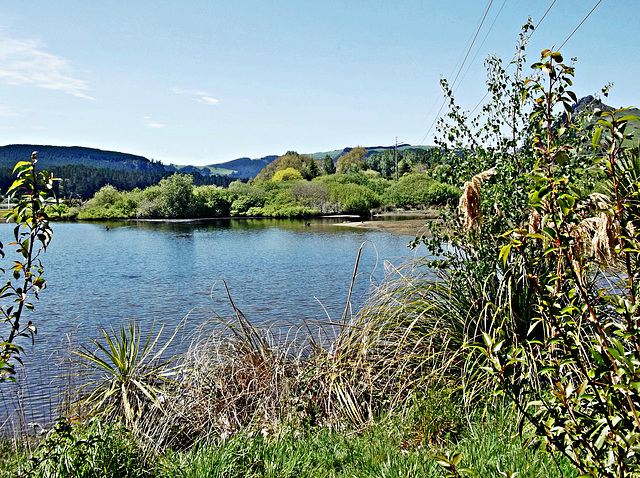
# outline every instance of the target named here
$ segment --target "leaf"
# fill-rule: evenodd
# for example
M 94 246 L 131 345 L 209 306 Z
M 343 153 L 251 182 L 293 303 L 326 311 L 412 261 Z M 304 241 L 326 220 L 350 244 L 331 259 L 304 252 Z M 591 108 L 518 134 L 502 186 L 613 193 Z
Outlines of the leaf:
M 561 63 L 563 62 L 563 58 L 560 52 L 554 52 L 552 53 L 551 54 L 551 58 L 556 61 L 556 62 Z
M 596 128 L 593 134 L 592 139 L 592 144 L 595 148 L 600 146 L 600 137 L 604 127 L 600 126 L 601 127 Z
M 506 267 L 512 246 L 513 245 L 510 244 L 503 246 L 500 252 L 499 256 L 499 260 L 502 260 L 504 266 Z
M 556 154 L 555 158 L 557 162 L 560 166 L 563 166 L 568 163 L 570 158 L 567 152 L 563 150 L 564 151 L 560 151 Z
M 32 167 L 32 163 L 29 161 L 19 161 L 14 167 L 13 171 L 14 175 L 17 172 L 21 172 L 24 170 Z
M 623 122 L 636 121 L 640 121 L 640 119 L 638 116 L 634 115 L 626 115 L 619 118 L 617 118 L 617 120 L 619 123 Z

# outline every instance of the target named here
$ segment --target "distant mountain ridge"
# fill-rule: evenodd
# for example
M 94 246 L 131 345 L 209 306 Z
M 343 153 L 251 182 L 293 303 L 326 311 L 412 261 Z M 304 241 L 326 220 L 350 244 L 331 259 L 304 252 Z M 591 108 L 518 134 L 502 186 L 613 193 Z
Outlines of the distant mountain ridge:
M 13 144 L 0 147 L 0 167 L 13 167 L 16 162 L 28 159 L 34 150 L 39 151 L 43 166 L 80 165 L 117 170 L 152 171 L 166 172 L 197 173 L 203 176 L 219 175 L 235 178 L 249 179 L 254 177 L 267 165 L 281 155 L 269 155 L 259 158 L 244 157 L 220 163 L 203 166 L 167 164 L 138 155 L 78 146 L 66 146 Z M 580 112 L 587 108 L 598 108 L 610 111 L 614 109 L 591 96 L 587 96 L 580 99 L 573 107 L 575 112 Z M 318 160 L 322 159 L 328 155 L 335 161 L 341 156 L 351 151 L 353 146 L 330 151 L 311 153 L 305 153 Z M 434 148 L 427 145 L 412 145 L 404 143 L 397 145 L 398 151 Z M 637 144 L 640 133 L 640 124 L 630 123 L 627 132 L 634 135 L 634 143 Z M 366 147 L 367 156 L 381 151 L 393 149 L 395 145 Z M 640 110 L 632 107 L 625 114 L 640 115 Z
M 0 147 L 0 167 L 13 167 L 16 162 L 29 159 L 33 151 L 37 151 L 44 164 L 54 166 L 71 165 L 82 165 L 101 168 L 146 171 L 167 171 L 166 167 L 159 161 L 154 161 L 138 155 L 78 146 L 64 146 L 21 144 L 14 144 Z
M 70 165 L 80 165 L 115 170 L 156 171 L 163 172 L 198 173 L 203 176 L 218 175 L 247 179 L 255 177 L 263 168 L 281 155 L 269 155 L 255 159 L 244 157 L 220 163 L 203 166 L 167 164 L 138 155 L 78 146 L 65 146 L 22 144 L 0 146 L 0 167 L 13 167 L 17 162 L 28 159 L 33 151 L 38 151 L 42 167 Z M 352 150 L 351 146 L 342 149 L 309 154 L 316 159 L 322 159 L 328 155 L 335 161 L 341 156 Z M 394 148 L 394 145 L 366 147 L 368 156 L 376 152 Z M 405 143 L 397 146 L 399 151 L 410 149 L 428 149 L 432 146 L 413 146 Z

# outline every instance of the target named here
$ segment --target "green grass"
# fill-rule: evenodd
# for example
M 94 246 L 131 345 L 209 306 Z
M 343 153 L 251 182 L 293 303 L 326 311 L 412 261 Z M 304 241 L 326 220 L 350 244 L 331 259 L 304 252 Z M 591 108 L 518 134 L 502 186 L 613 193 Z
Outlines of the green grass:
M 249 428 L 225 439 L 211 436 L 184 451 L 168 451 L 162 454 L 146 453 L 138 440 L 121 426 L 106 426 L 95 420 L 83 426 L 75 426 L 50 433 L 34 454 L 38 459 L 49 458 L 33 469 L 27 465 L 29 455 L 23 441 L 0 441 L 0 476 L 17 476 L 19 462 L 22 472 L 31 469 L 34 477 L 80 476 L 105 478 L 126 476 L 167 478 L 172 477 L 196 478 L 201 477 L 261 477 L 296 478 L 349 477 L 354 478 L 377 477 L 443 477 L 447 474 L 434 457 L 447 453 L 462 453 L 461 467 L 469 468 L 481 477 L 500 477 L 502 472 L 518 472 L 518 477 L 573 477 L 578 475 L 563 463 L 560 471 L 548 455 L 538 454 L 523 448 L 511 407 L 498 406 L 482 417 L 481 410 L 468 418 L 455 400 L 431 402 L 426 398 L 404 414 L 386 418 L 361 431 L 346 427 L 340 429 L 324 427 L 284 426 L 277 430 Z M 441 422 L 440 417 L 447 417 L 457 425 L 434 432 L 433 425 Z
M 259 431 L 241 434 L 225 441 L 212 441 L 205 443 L 195 451 L 167 456 L 160 472 L 161 477 L 182 476 L 191 478 L 204 477 L 357 477 L 445 477 L 445 470 L 435 462 L 434 457 L 445 452 L 462 453 L 462 466 L 472 469 L 482 477 L 502 476 L 500 472 L 517 471 L 519 477 L 544 477 L 577 476 L 565 465 L 561 473 L 549 457 L 524 450 L 515 429 L 513 416 L 495 414 L 483 422 L 476 421 L 459 435 L 446 437 L 441 444 L 431 444 L 424 440 L 418 417 L 414 416 L 382 422 L 363 433 L 345 431 L 315 430 L 287 430 L 273 436 L 264 437 Z

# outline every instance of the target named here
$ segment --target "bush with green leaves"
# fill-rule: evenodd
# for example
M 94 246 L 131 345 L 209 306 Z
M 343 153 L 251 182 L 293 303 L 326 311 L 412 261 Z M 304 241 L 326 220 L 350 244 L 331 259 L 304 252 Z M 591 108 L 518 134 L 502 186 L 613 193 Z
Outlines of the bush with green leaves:
M 288 181 L 297 180 L 302 180 L 302 174 L 296 169 L 290 167 L 280 170 L 276 171 L 271 180 L 274 182 Z
M 226 217 L 230 215 L 232 200 L 232 195 L 229 190 L 221 187 L 207 185 L 196 188 L 194 192 L 194 198 L 196 213 L 198 217 Z
M 381 206 L 379 195 L 365 186 L 353 183 L 347 183 L 343 184 L 336 182 L 330 182 L 325 184 L 329 193 L 329 201 L 340 204 L 343 213 L 360 214 L 369 214 L 371 210 Z
M 53 233 L 45 207 L 47 203 L 55 198 L 54 185 L 55 178 L 46 171 L 36 172 L 37 152 L 33 152 L 30 161 L 18 162 L 14 168 L 15 179 L 8 192 L 8 196 L 15 202 L 15 206 L 7 213 L 7 220 L 15 224 L 13 234 L 15 241 L 9 245 L 16 246 L 16 259 L 11 267 L 11 276 L 0 289 L 0 298 L 10 302 L 0 307 L 0 321 L 8 325 L 7 335 L 2 335 L 0 346 L 0 383 L 7 380 L 15 381 L 15 363 L 22 363 L 20 356 L 24 350 L 16 343 L 18 339 L 29 338 L 33 341 L 37 326 L 29 320 L 25 325 L 25 313 L 34 310 L 33 298 L 38 299 L 40 291 L 46 287 L 46 282 L 43 276 L 44 269 L 40 257 L 49 244 Z M 4 257 L 4 246 L 0 243 L 0 256 Z
M 104 477 L 151 477 L 151 464 L 129 430 L 117 424 L 104 424 L 97 419 L 86 423 L 59 418 L 32 455 L 23 470 L 18 470 L 18 476 L 51 477 L 77 477 L 81 478 Z
M 629 159 L 622 146 L 627 125 L 639 119 L 623 110 L 595 111 L 596 125 L 592 140 L 595 161 L 605 174 L 609 185 L 607 193 L 584 195 L 573 187 L 572 174 L 578 148 L 567 144 L 566 137 L 574 139 L 570 104 L 577 99 L 571 91 L 573 68 L 564 64 L 561 53 L 545 50 L 540 62 L 531 66 L 540 74 L 528 81 L 526 93 L 533 98 L 532 124 L 535 134 L 531 145 L 537 160 L 531 173 L 532 183 L 527 189 L 531 214 L 528 223 L 504 235 L 505 242 L 500 249 L 500 258 L 509 273 L 517 263 L 526 261 L 526 280 L 535 291 L 535 319 L 532 325 L 540 331 L 537 337 L 530 334 L 520 343 L 505 343 L 499 331 L 485 336 L 483 350 L 486 354 L 499 390 L 513 399 L 532 426 L 542 449 L 566 457 L 583 475 L 603 477 L 640 476 L 640 317 L 637 305 L 640 297 L 637 280 L 640 270 L 640 210 L 637 199 L 640 195 L 640 163 Z M 530 259 L 525 252 L 532 244 L 541 252 Z M 551 271 L 543 275 L 533 274 L 541 262 Z M 565 114 L 559 118 L 555 106 L 564 106 Z
M 384 194 L 382 199 L 384 204 L 392 204 L 398 207 L 412 207 L 431 205 L 440 206 L 456 204 L 460 195 L 460 190 L 454 186 L 437 182 L 425 174 L 414 173 L 405 175 L 387 189 Z
M 550 452 L 556 461 L 567 460 L 584 476 L 640 476 L 640 392 L 640 347 L 637 342 L 640 321 L 637 314 L 640 242 L 639 229 L 640 164 L 624 147 L 626 125 L 638 119 L 622 111 L 596 111 L 592 123 L 574 117 L 572 106 L 578 100 L 571 90 L 575 68 L 564 63 L 561 53 L 546 50 L 528 78 L 521 74 L 526 35 L 532 26 L 525 25 L 512 78 L 495 58 L 488 61 L 492 99 L 482 110 L 485 121 L 471 121 L 454 103 L 452 94 L 443 81 L 451 109 L 438 128 L 443 137 L 439 147 L 447 167 L 443 178 L 463 188 L 458 210 L 445 215 L 443 225 L 433 225 L 434 238 L 422 240 L 442 258 L 431 263 L 441 275 L 429 288 L 440 287 L 445 293 L 431 303 L 431 310 L 443 320 L 460 323 L 458 352 L 451 350 L 452 370 L 460 374 L 462 390 L 469 404 L 492 393 L 506 394 L 520 410 L 524 430 L 530 430 L 541 451 Z M 596 167 L 601 170 L 595 177 L 606 177 L 597 193 L 584 185 Z M 590 142 L 583 124 L 596 123 Z M 458 457 L 449 457 L 454 467 Z
M 180 174 L 176 173 L 169 177 L 161 180 L 158 185 L 160 189 L 160 213 L 163 218 L 179 218 L 192 217 L 194 213 L 194 199 L 193 176 L 186 174 Z

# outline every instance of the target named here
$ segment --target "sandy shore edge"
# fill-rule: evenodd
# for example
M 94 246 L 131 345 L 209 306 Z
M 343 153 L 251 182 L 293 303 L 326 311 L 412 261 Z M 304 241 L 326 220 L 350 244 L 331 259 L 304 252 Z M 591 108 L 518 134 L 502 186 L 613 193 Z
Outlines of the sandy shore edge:
M 373 229 L 383 230 L 398 235 L 406 235 L 416 237 L 429 237 L 428 223 L 438 219 L 440 210 L 429 209 L 424 211 L 399 211 L 376 214 L 374 217 L 385 218 L 385 220 L 354 221 L 346 220 L 342 223 L 335 224 L 335 226 L 342 227 L 347 227 Z M 395 216 L 398 220 L 392 220 Z

